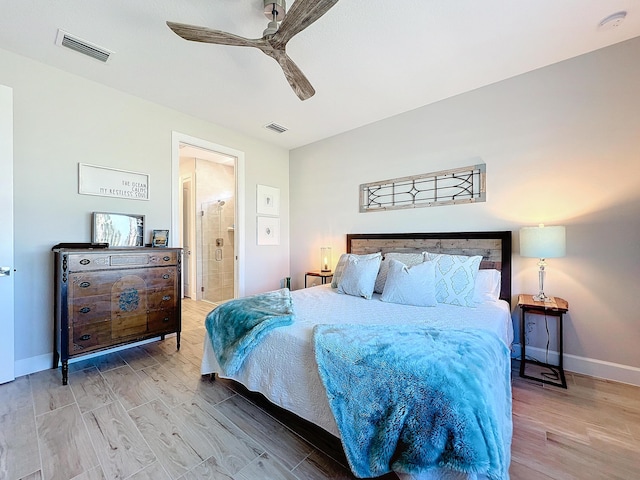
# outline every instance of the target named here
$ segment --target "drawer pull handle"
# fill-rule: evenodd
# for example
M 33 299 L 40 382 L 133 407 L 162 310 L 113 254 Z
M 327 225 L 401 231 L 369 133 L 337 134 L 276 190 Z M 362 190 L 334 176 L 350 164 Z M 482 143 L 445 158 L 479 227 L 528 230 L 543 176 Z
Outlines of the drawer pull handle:
M 89 334 L 85 334 L 80 337 L 80 340 L 85 341 L 89 340 L 91 337 L 91 335 Z
M 91 262 L 90 261 L 89 259 L 83 259 L 78 262 L 82 265 L 87 265 Z
M 165 279 L 165 280 L 170 278 L 170 275 L 169 274 L 165 274 L 161 277 L 164 279 Z
M 162 299 L 163 301 L 167 301 L 171 299 L 171 296 L 170 295 L 166 295 L 162 297 Z
M 164 318 L 163 318 L 162 322 L 164 323 L 168 323 L 170 321 L 170 317 L 166 317 Z
M 82 281 L 79 285 L 80 288 L 88 288 L 91 284 L 90 282 L 84 281 L 83 283 Z
M 79 312 L 85 314 L 90 312 L 91 310 L 91 308 L 89 307 L 84 307 L 80 309 Z
M 172 258 L 169 256 L 164 256 L 163 259 L 164 261 L 168 261 Z

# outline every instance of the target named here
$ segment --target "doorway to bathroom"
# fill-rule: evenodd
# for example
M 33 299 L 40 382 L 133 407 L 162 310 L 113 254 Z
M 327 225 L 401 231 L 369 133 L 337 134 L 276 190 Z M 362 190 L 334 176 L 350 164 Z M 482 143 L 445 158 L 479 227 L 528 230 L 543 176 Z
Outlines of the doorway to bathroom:
M 202 300 L 214 303 L 224 302 L 237 296 L 237 190 L 236 157 L 228 154 L 198 147 L 185 143 L 179 143 L 179 171 L 181 191 L 179 212 L 181 231 L 181 245 L 183 249 L 183 276 L 184 296 L 196 300 Z

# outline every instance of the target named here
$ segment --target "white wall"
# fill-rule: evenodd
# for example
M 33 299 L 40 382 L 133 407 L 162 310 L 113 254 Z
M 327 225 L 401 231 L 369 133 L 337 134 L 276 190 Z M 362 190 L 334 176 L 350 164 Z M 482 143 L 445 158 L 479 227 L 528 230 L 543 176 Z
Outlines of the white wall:
M 290 163 L 291 221 L 291 271 L 294 288 L 302 285 L 304 271 L 319 268 L 319 248 L 325 244 L 334 247 L 334 264 L 345 249 L 345 233 L 495 230 L 514 231 L 513 293 L 537 293 L 537 260 L 518 257 L 518 228 L 539 223 L 567 225 L 567 257 L 548 260 L 546 292 L 567 299 L 571 310 L 565 318 L 565 364 L 569 369 L 640 384 L 640 296 L 638 292 L 640 273 L 640 100 L 637 89 L 640 84 L 640 38 L 464 94 L 291 151 Z M 470 165 L 479 159 L 487 165 L 487 203 L 358 214 L 358 186 L 364 183 Z M 531 343 L 542 348 L 547 340 L 539 326 Z
M 147 237 L 153 228 L 167 228 L 171 223 L 171 140 L 173 131 L 245 152 L 245 204 L 246 211 L 245 294 L 278 288 L 289 271 L 288 151 L 282 149 L 66 73 L 0 49 L 0 83 L 14 88 L 14 132 L 15 278 L 15 350 L 17 375 L 50 366 L 53 338 L 53 271 L 51 247 L 60 242 L 89 242 L 91 211 L 135 212 L 146 215 Z M 149 202 L 82 195 L 78 194 L 78 162 L 150 173 L 150 198 Z M 281 188 L 281 245 L 276 247 L 256 247 L 256 187 L 258 183 Z

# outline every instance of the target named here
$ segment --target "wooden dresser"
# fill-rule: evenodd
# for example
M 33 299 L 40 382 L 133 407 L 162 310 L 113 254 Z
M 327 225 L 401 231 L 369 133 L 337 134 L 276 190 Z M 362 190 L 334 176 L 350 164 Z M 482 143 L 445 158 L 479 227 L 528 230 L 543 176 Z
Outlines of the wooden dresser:
M 167 333 L 176 333 L 178 350 L 180 346 L 181 316 L 181 248 L 101 248 L 96 249 L 54 248 L 55 262 L 55 307 L 54 352 L 53 367 L 57 368 L 60 359 L 62 363 L 62 381 L 66 386 L 68 378 L 68 359 L 154 337 L 164 338 Z

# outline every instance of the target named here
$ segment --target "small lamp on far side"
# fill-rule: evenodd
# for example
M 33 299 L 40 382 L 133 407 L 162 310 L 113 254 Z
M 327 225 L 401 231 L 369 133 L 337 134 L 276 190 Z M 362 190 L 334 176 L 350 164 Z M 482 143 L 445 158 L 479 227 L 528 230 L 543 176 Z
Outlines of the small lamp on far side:
M 321 272 L 330 272 L 332 267 L 331 247 L 321 247 Z
M 543 302 L 553 302 L 553 297 L 547 296 L 544 292 L 544 282 L 546 262 L 546 258 L 555 258 L 564 257 L 566 253 L 566 238 L 564 226 L 551 226 L 545 227 L 542 223 L 537 227 L 525 227 L 521 228 L 519 233 L 520 239 L 520 256 L 527 257 L 539 258 L 539 293 L 532 298 L 536 301 Z

